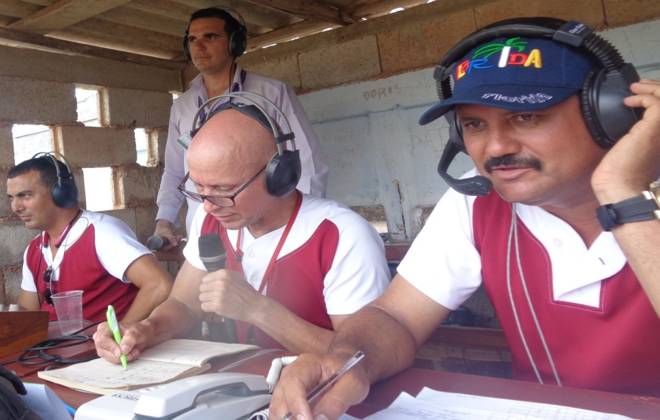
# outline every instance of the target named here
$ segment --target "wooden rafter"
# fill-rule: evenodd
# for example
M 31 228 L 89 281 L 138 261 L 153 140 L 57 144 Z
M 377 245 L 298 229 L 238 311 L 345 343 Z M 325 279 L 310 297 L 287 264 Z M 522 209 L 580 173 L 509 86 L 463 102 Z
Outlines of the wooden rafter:
M 17 45 L 40 47 L 44 49 L 78 55 L 103 58 L 165 68 L 178 69 L 182 68 L 184 64 L 171 61 L 118 51 L 77 43 L 47 37 L 37 34 L 8 29 L 4 28 L 0 28 L 0 43 L 6 45 Z
M 131 0 L 60 0 L 44 8 L 9 25 L 10 28 L 40 33 L 44 34 L 56 30 L 60 30 L 87 19 L 103 12 L 127 3 Z
M 319 32 L 328 27 L 336 27 L 337 25 L 330 24 L 325 21 L 321 21 L 314 19 L 299 22 L 289 26 L 276 30 L 268 32 L 262 35 L 251 37 L 249 37 L 247 51 L 253 51 L 270 45 L 289 41 L 295 38 L 302 37 Z
M 337 8 L 315 0 L 247 0 L 248 2 L 256 4 L 295 15 L 304 18 L 311 18 L 344 26 L 356 21 L 349 16 L 344 14 Z

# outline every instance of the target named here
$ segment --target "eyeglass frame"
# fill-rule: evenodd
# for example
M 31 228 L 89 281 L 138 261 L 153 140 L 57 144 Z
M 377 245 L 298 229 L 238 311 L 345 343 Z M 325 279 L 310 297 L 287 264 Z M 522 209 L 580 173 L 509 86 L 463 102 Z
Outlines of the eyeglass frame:
M 184 196 L 193 200 L 201 203 L 205 200 L 218 207 L 231 207 L 235 206 L 235 199 L 239 193 L 245 190 L 253 181 L 257 179 L 262 172 L 264 172 L 268 165 L 266 163 L 258 172 L 237 188 L 233 194 L 229 195 L 207 195 L 194 192 L 185 189 L 185 184 L 189 178 L 189 172 L 186 173 L 183 179 L 177 188 Z M 217 203 L 215 200 L 229 200 L 230 204 L 229 205 Z
M 50 266 L 46 268 L 43 274 L 43 280 L 46 285 L 46 288 L 44 292 L 44 301 L 48 304 L 52 306 L 53 304 L 52 296 L 53 292 L 53 283 L 54 269 Z

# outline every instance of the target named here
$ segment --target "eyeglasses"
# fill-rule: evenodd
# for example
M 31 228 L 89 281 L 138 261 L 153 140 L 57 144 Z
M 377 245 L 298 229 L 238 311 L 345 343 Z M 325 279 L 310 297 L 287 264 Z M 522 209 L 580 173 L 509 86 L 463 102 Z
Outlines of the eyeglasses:
M 187 173 L 182 181 L 177 188 L 186 197 L 198 202 L 202 202 L 205 200 L 218 207 L 231 207 L 235 205 L 235 199 L 238 194 L 244 190 L 265 170 L 267 165 L 265 165 L 253 176 L 240 186 L 238 188 L 232 195 L 205 195 L 190 191 L 185 189 L 185 184 L 189 177 L 189 173 Z
M 43 280 L 46 284 L 46 288 L 44 294 L 44 300 L 50 305 L 54 304 L 53 303 L 52 299 L 53 289 L 52 279 L 53 275 L 53 271 L 52 267 L 48 267 L 45 271 L 43 275 Z

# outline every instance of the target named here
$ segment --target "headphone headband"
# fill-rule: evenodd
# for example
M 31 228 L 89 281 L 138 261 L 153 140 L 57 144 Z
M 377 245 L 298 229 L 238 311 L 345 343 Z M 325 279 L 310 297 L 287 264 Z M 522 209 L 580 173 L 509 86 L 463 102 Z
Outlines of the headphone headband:
M 281 155 L 285 150 L 283 145 L 286 141 L 290 141 L 292 145 L 292 150 L 296 150 L 295 141 L 291 126 L 286 116 L 280 108 L 271 100 L 261 95 L 247 91 L 238 91 L 223 94 L 210 98 L 201 105 L 194 116 L 192 127 L 190 134 L 191 139 L 196 134 L 206 121 L 207 121 L 216 113 L 225 109 L 220 108 L 216 108 L 216 104 L 223 99 L 230 99 L 235 98 L 244 100 L 259 110 L 263 115 L 267 121 L 273 134 L 278 152 Z M 272 108 L 281 118 L 287 124 L 288 133 L 283 133 L 277 122 L 275 122 L 258 101 L 263 101 L 272 106 Z
M 72 172 L 64 156 L 56 152 L 40 152 L 33 155 L 31 159 L 46 159 L 55 167 L 57 182 L 52 186 L 51 193 L 51 197 L 56 206 L 63 208 L 69 208 L 73 207 L 77 204 L 78 192 Z M 66 174 L 63 174 L 60 165 L 63 165 Z

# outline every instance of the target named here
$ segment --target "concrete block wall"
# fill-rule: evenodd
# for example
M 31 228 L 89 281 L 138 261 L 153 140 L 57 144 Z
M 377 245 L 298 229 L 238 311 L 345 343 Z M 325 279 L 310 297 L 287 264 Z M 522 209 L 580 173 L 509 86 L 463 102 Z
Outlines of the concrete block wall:
M 246 54 L 240 60 L 241 65 L 250 70 L 281 79 L 293 87 L 298 93 L 302 93 L 360 81 L 378 79 L 436 65 L 445 52 L 461 38 L 477 29 L 495 21 L 516 16 L 549 16 L 583 21 L 601 30 L 660 18 L 660 2 L 653 0 L 585 0 L 581 1 L 565 0 L 453 0 L 426 4 L 397 13 L 369 20 L 359 23 Z M 187 80 L 191 75 L 183 75 Z
M 106 60 L 76 57 L 4 47 L 0 47 L 0 89 L 3 93 L 0 105 L 0 193 L 6 198 L 6 173 L 14 163 L 14 150 L 11 130 L 13 124 L 42 124 L 52 127 L 54 150 L 63 154 L 71 166 L 80 193 L 79 200 L 85 208 L 85 195 L 83 168 L 111 167 L 114 175 L 114 208 L 106 211 L 127 223 L 143 242 L 153 231 L 155 212 L 155 200 L 162 171 L 162 163 L 170 108 L 172 101 L 171 91 L 180 91 L 180 72 Z M 19 295 L 23 252 L 28 243 L 38 232 L 26 229 L 23 223 L 12 213 L 8 200 L 2 199 L 0 206 L 0 303 L 14 303 Z M 102 127 L 87 127 L 77 122 L 75 90 L 77 84 L 99 87 L 101 94 Z M 149 167 L 137 166 L 134 128 L 144 128 L 149 135 Z M 44 65 L 53 68 L 53 72 L 43 72 Z M 61 71 L 71 67 L 71 72 Z

